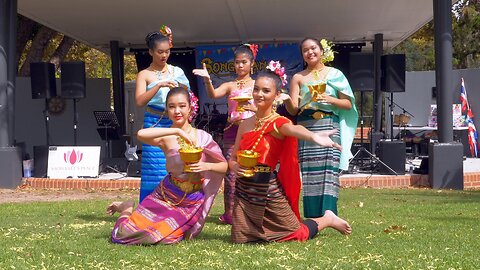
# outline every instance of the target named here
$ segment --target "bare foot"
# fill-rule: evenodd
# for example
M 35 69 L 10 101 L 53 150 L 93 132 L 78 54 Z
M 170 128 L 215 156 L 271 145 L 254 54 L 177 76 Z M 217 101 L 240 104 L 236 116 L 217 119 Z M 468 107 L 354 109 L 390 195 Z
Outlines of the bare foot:
M 121 213 L 131 207 L 132 209 L 134 206 L 134 202 L 130 201 L 126 201 L 124 202 L 113 202 L 108 206 L 106 210 L 107 214 L 112 215 L 117 212 Z
M 322 217 L 327 219 L 328 227 L 334 228 L 338 231 L 343 234 L 348 235 L 352 233 L 352 229 L 348 222 L 339 217 L 329 210 L 325 210 L 325 215 Z

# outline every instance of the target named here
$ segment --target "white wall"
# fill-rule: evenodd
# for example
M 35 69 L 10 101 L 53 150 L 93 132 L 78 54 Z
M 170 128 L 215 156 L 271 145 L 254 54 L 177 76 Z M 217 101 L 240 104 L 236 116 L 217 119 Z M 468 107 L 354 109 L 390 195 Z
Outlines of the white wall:
M 394 93 L 393 101 L 415 116 L 410 121 L 411 126 L 427 126 L 429 117 L 431 104 L 436 104 L 436 100 L 432 96 L 432 87 L 435 86 L 435 71 L 423 71 L 419 72 L 406 72 L 406 92 Z M 453 96 L 455 103 L 460 103 L 460 91 L 461 79 L 463 76 L 465 83 L 469 101 L 475 116 L 474 121 L 477 128 L 480 127 L 480 119 L 477 118 L 480 116 L 480 69 L 469 69 L 465 70 L 454 70 L 452 78 L 453 82 L 452 85 L 455 90 Z M 389 127 L 389 101 L 385 99 L 385 118 L 387 121 L 387 127 Z M 394 110 L 394 114 L 401 114 L 402 110 L 397 107 Z M 390 93 L 384 93 L 384 96 L 390 96 Z M 389 133 L 389 128 L 385 130 Z

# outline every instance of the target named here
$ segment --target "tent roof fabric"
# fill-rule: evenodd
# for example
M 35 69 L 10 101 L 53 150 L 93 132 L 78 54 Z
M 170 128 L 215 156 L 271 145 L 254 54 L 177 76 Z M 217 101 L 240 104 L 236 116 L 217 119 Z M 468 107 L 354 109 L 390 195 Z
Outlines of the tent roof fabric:
M 174 45 L 180 47 L 202 44 L 234 44 L 249 42 L 299 41 L 308 36 L 327 39 L 337 42 L 372 42 L 376 33 L 384 34 L 385 48 L 393 47 L 413 33 L 433 18 L 433 1 L 419 0 L 404 0 L 400 1 L 386 0 L 340 0 L 330 1 L 308 0 L 191 0 L 144 0 L 140 1 L 122 0 L 88 0 L 76 1 L 54 0 L 18 0 L 18 13 L 87 44 L 102 50 L 108 49 L 110 40 L 119 40 L 121 47 L 132 48 L 145 47 L 144 37 L 149 32 L 157 30 L 165 23 L 173 30 Z

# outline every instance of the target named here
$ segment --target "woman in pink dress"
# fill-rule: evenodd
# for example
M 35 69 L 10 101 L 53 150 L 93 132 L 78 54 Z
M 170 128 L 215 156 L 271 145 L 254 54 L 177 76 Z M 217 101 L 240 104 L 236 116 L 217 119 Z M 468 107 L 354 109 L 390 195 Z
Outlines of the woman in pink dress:
M 253 103 L 253 98 L 245 102 L 238 102 L 233 99 L 240 97 L 252 97 L 253 86 L 255 81 L 250 76 L 253 68 L 254 62 L 258 49 L 258 45 L 249 44 L 245 44 L 236 48 L 234 52 L 234 65 L 237 78 L 233 81 L 224 83 L 215 89 L 213 85 L 204 63 L 203 69 L 197 69 L 193 70 L 193 74 L 203 77 L 206 89 L 209 97 L 217 99 L 226 96 L 228 101 L 228 117 L 226 127 L 223 136 L 223 151 L 224 155 L 227 160 L 231 157 L 232 151 L 239 125 L 243 120 L 253 116 L 256 109 Z M 228 171 L 224 183 L 224 213 L 219 220 L 226 224 L 232 224 L 232 219 L 233 201 L 235 190 L 235 175 Z M 239 106 L 244 110 L 239 112 L 237 108 Z
M 188 120 L 191 109 L 189 92 L 183 88 L 177 87 L 170 90 L 166 98 L 166 109 L 169 118 L 173 123 L 170 128 L 148 128 L 138 131 L 138 137 L 142 142 L 158 146 L 165 153 L 166 161 L 167 176 L 161 181 L 153 192 L 145 198 L 134 211 L 134 202 L 114 202 L 108 206 L 107 213 L 112 214 L 119 212 L 121 217 L 116 221 L 112 234 L 112 242 L 120 244 L 169 244 L 194 237 L 200 233 L 226 171 L 227 164 L 218 145 L 207 132 L 192 127 Z M 184 164 L 179 155 L 179 145 L 183 142 L 203 149 L 202 158 L 198 163 L 188 165 L 191 172 L 184 172 Z

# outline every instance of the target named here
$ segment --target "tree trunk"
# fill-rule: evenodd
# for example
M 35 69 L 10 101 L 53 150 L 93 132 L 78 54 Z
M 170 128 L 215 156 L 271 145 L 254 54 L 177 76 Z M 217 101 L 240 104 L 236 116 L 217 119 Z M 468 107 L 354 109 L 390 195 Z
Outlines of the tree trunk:
M 23 52 L 28 41 L 32 35 L 34 26 L 37 23 L 23 16 L 19 15 L 18 17 L 17 26 L 17 37 L 16 50 L 16 54 L 17 72 L 20 59 L 21 56 Z
M 19 76 L 30 76 L 30 62 L 38 62 L 42 60 L 45 48 L 50 40 L 55 34 L 56 32 L 49 28 L 44 26 L 43 25 L 35 36 L 33 40 L 32 45 L 19 72 Z
M 61 42 L 58 46 L 55 51 L 50 58 L 49 62 L 54 64 L 55 65 L 55 69 L 58 70 L 60 63 L 64 58 L 72 46 L 75 40 L 69 37 L 64 35 L 64 36 Z

